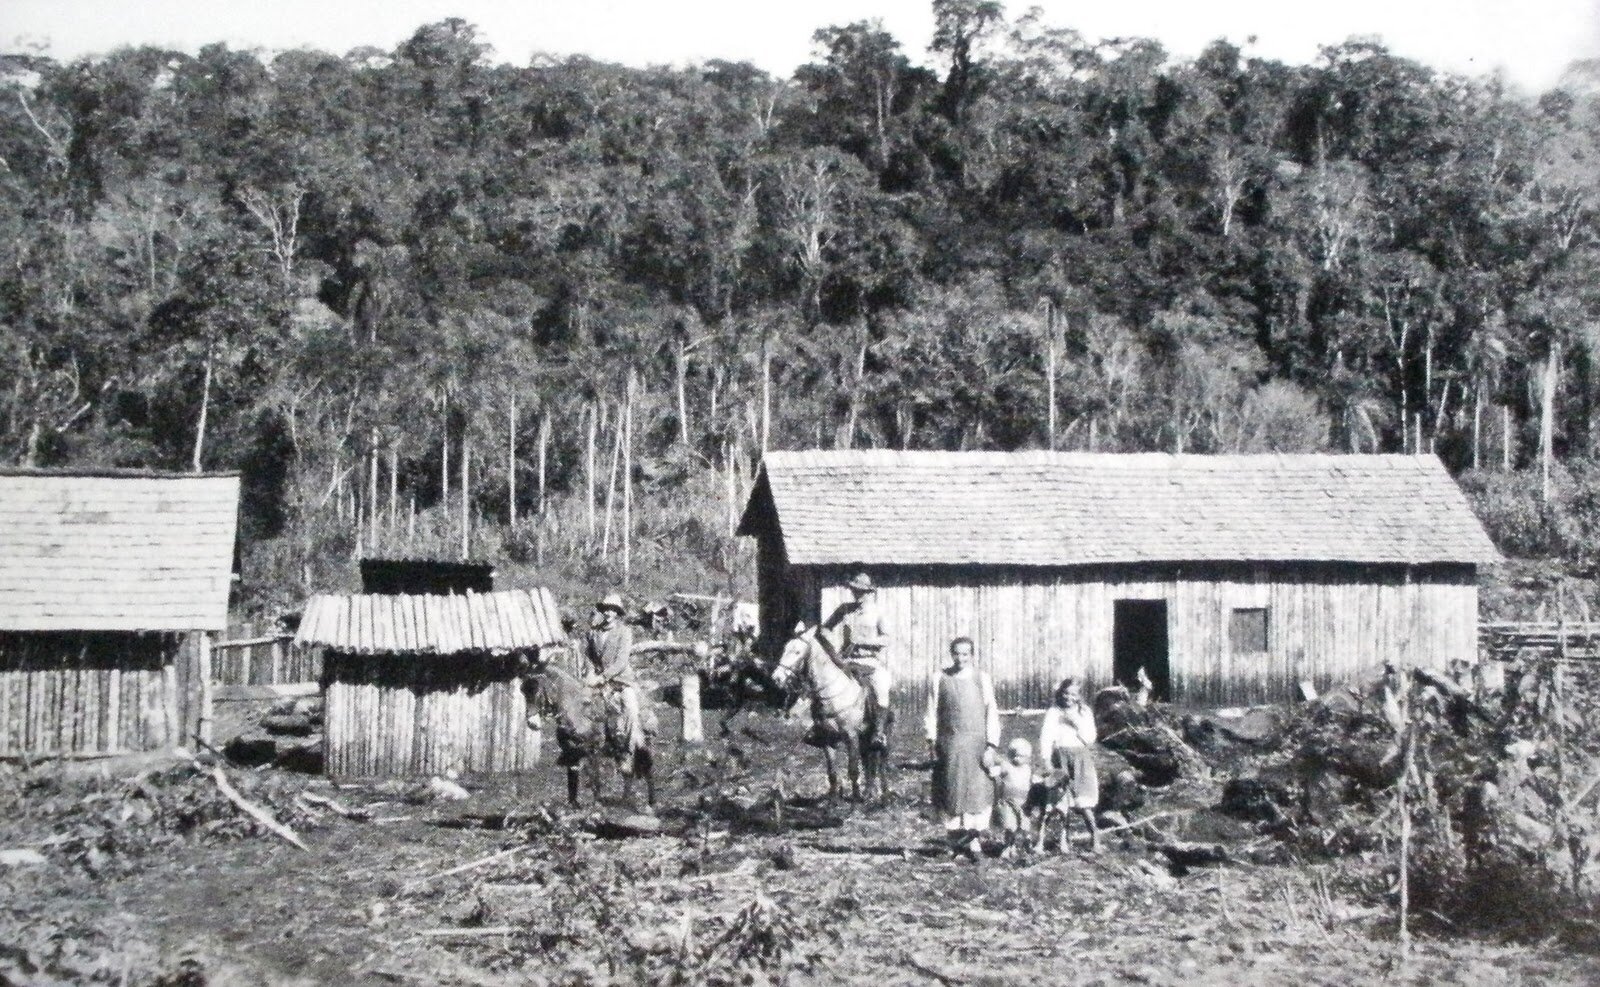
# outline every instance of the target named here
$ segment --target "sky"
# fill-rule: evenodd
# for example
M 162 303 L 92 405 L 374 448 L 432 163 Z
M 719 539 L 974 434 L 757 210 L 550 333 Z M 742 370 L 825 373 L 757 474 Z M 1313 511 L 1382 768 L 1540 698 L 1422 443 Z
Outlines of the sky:
M 577 54 L 633 65 L 690 63 L 712 58 L 748 61 L 783 76 L 811 55 L 811 35 L 818 27 L 878 18 L 915 60 L 925 60 L 933 19 L 926 0 L 551 0 L 0 0 L 0 52 L 43 42 L 58 60 L 129 45 L 153 44 L 190 51 L 220 39 L 237 48 L 278 49 L 308 47 L 341 53 L 365 45 L 390 50 L 422 24 L 457 15 L 477 25 L 499 60 L 524 65 L 534 53 Z M 1570 61 L 1600 57 L 1600 0 L 1210 0 L 1116 0 L 1107 4 L 1077 0 L 1021 0 L 1005 5 L 1012 18 L 1034 4 L 1045 9 L 1047 24 L 1075 28 L 1090 39 L 1124 36 L 1155 37 L 1176 57 L 1192 56 L 1219 36 L 1240 44 L 1254 36 L 1251 54 L 1292 62 L 1313 61 L 1318 47 L 1356 36 L 1379 36 L 1393 51 L 1445 70 L 1478 76 L 1501 70 L 1520 88 L 1537 92 L 1554 84 Z

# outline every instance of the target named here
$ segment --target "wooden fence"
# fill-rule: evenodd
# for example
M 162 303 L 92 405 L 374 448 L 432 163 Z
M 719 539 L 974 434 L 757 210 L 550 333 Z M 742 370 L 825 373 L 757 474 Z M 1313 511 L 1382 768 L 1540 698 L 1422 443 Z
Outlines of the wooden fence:
M 320 678 L 322 671 L 321 649 L 293 646 L 293 635 L 279 632 L 273 627 L 259 627 L 254 623 L 246 622 L 230 626 L 226 636 L 213 644 L 212 681 L 221 686 L 259 686 L 314 682 Z
M 1482 657 L 1509 661 L 1528 654 L 1535 654 L 1542 657 L 1587 660 L 1600 659 L 1600 622 L 1547 621 L 1543 622 L 1484 622 L 1479 625 L 1479 650 Z

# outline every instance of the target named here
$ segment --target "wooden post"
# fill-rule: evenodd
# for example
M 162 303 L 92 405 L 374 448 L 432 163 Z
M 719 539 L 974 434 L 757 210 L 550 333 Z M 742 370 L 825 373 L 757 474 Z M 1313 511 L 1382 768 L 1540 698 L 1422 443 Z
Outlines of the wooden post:
M 680 681 L 682 722 L 681 739 L 684 743 L 701 743 L 704 739 L 700 695 L 700 675 L 691 673 L 682 676 Z
M 199 634 L 197 672 L 199 690 L 199 707 L 197 721 L 197 732 L 201 740 L 208 744 L 212 742 L 213 723 L 212 678 L 212 634 L 208 631 Z M 188 738 L 181 738 L 177 746 L 183 746 Z
M 469 558 L 470 544 L 470 484 L 469 480 L 470 462 L 470 446 L 468 433 L 464 430 L 462 438 L 461 453 L 461 474 L 460 478 L 461 498 L 461 557 L 464 561 Z
M 507 462 L 508 480 L 508 516 L 510 528 L 514 529 L 517 522 L 516 487 L 516 442 L 517 420 L 516 397 L 512 395 L 509 402 L 508 423 L 508 458 Z

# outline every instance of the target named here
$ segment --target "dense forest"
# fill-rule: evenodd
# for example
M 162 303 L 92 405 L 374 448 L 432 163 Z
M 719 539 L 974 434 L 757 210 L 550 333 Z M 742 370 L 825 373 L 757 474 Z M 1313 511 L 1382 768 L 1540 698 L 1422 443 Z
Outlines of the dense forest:
M 1329 46 L 1314 66 L 1283 65 L 1221 40 L 1187 61 L 1142 38 L 1097 42 L 986 0 L 933 0 L 936 32 L 929 52 L 910 52 L 873 22 L 817 30 L 813 58 L 785 80 L 738 62 L 638 70 L 571 56 L 504 65 L 470 23 L 429 23 L 393 51 L 124 50 L 64 64 L 39 51 L 0 59 L 0 463 L 240 470 L 245 478 L 246 588 L 253 606 L 284 605 L 361 554 L 470 552 L 537 566 L 573 583 L 652 573 L 662 582 L 729 578 L 731 513 L 763 448 L 842 447 L 1248 451 L 1435 451 L 1490 502 L 1583 489 L 1600 430 L 1600 69 L 1574 65 L 1562 86 L 1534 97 L 1494 79 L 1443 75 L 1362 39 Z M 1530 551 L 1551 546 L 1537 500 L 1511 537 Z

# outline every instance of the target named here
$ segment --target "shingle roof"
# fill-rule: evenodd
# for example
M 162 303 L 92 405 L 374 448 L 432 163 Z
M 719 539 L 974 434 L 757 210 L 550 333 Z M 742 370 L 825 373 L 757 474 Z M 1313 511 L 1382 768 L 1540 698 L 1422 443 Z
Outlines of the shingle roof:
M 1001 564 L 1046 566 L 1134 562 L 1265 561 L 1334 561 L 1376 563 L 1485 563 L 1500 558 L 1459 488 L 1435 457 L 1398 455 L 1225 455 L 844 451 L 769 452 L 739 528 L 741 535 L 758 532 L 769 496 L 791 564 Z
M 109 471 L 0 470 L 0 631 L 90 630 L 137 631 L 221 630 L 226 628 L 239 495 L 238 476 Z
M 441 655 L 471 653 L 502 653 L 557 644 L 567 639 L 555 599 L 546 588 L 451 595 L 368 594 L 348 595 L 319 594 L 310 598 L 303 612 L 295 640 L 296 644 L 324 646 L 339 651 L 361 654 L 400 654 Z

